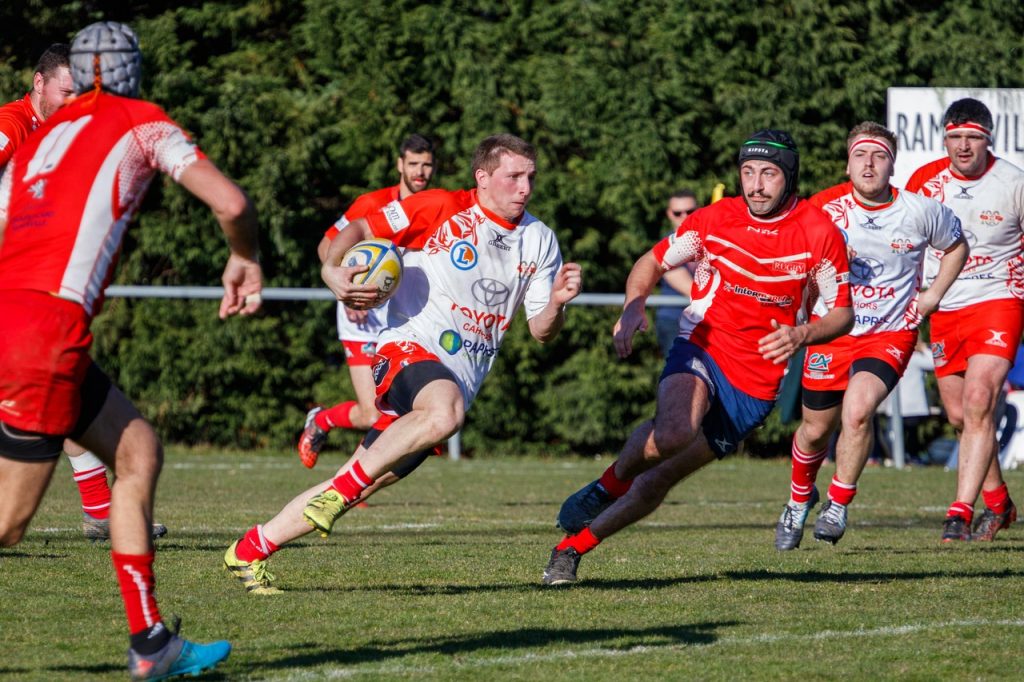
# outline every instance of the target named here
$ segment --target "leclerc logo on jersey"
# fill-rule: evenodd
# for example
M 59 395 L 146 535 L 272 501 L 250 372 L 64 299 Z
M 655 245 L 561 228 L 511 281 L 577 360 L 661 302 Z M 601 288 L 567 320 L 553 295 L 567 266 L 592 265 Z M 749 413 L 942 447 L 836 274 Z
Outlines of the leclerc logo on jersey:
M 457 268 L 464 271 L 470 270 L 476 266 L 478 258 L 476 248 L 469 241 L 461 241 L 453 245 L 450 252 L 451 263 Z

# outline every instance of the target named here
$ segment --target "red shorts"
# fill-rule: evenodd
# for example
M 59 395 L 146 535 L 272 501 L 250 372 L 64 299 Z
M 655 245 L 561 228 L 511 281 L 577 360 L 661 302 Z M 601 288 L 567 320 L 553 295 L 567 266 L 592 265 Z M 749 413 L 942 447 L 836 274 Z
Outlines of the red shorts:
M 387 405 L 383 404 L 382 397 L 388 393 L 396 376 L 401 370 L 410 365 L 419 362 L 430 361 L 442 364 L 439 358 L 418 344 L 408 341 L 386 343 L 378 347 L 372 370 L 373 378 L 375 383 L 378 408 L 383 414 L 394 412 Z
M 89 317 L 81 305 L 41 292 L 22 290 L 0 292 L 0 421 L 22 430 L 51 435 L 67 435 L 76 425 L 81 407 L 80 387 L 91 362 L 88 352 L 92 342 Z
M 826 344 L 807 347 L 801 386 L 808 391 L 845 391 L 848 385 L 851 368 L 856 361 L 866 359 L 877 359 L 891 366 L 899 377 L 903 375 L 917 340 L 917 330 L 882 332 L 858 336 L 847 335 Z
M 342 340 L 347 364 L 351 366 L 369 366 L 373 364 L 377 345 L 375 341 L 354 341 Z
M 385 343 L 378 348 L 372 371 L 376 387 L 377 405 L 381 415 L 372 427 L 373 431 L 382 432 L 401 416 L 382 398 L 389 392 L 398 373 L 410 365 L 421 362 L 434 362 L 443 367 L 439 358 L 418 344 L 406 341 Z M 433 447 L 433 455 L 442 455 L 442 450 L 440 444 Z
M 1017 299 L 1001 299 L 975 304 L 959 310 L 935 312 L 931 317 L 931 346 L 936 368 L 936 376 L 941 377 L 964 372 L 969 358 L 979 354 L 993 355 L 1014 362 L 1024 326 L 1024 302 Z

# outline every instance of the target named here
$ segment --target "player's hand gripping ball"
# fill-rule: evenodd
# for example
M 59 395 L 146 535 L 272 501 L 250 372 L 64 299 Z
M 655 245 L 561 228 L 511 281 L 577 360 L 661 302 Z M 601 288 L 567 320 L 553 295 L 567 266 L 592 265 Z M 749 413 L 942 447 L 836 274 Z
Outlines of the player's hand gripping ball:
M 378 298 L 376 304 L 379 305 L 388 300 L 397 290 L 403 274 L 403 262 L 396 246 L 389 239 L 375 238 L 358 242 L 345 253 L 341 264 L 347 267 L 364 266 L 370 268 L 365 272 L 356 274 L 353 279 L 353 283 L 375 285 L 378 290 Z

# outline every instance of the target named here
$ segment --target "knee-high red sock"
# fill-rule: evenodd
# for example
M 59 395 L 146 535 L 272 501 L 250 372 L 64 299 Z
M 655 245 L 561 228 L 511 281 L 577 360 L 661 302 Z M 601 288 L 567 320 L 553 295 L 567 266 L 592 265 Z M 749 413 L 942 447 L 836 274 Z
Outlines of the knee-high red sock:
M 791 449 L 792 470 L 791 475 L 791 499 L 794 503 L 805 504 L 809 501 L 817 475 L 825 459 L 827 452 L 827 448 L 818 452 L 810 453 L 805 452 L 799 448 L 794 437 Z
M 247 562 L 251 562 L 255 560 L 265 560 L 273 553 L 278 551 L 279 547 L 264 537 L 262 525 L 256 525 L 246 533 L 236 546 L 235 553 L 237 558 Z
M 633 479 L 622 480 L 617 477 L 615 473 L 615 463 L 613 462 L 605 471 L 599 479 L 599 483 L 612 498 L 619 498 L 627 493 L 632 484 Z
M 84 512 L 97 519 L 105 519 L 109 517 L 111 493 L 106 474 L 107 468 L 101 460 L 89 451 L 76 456 L 68 457 L 73 469 L 73 477 L 80 493 L 82 508 Z
M 845 483 L 839 480 L 838 476 L 834 476 L 831 482 L 828 492 L 829 499 L 838 504 L 846 506 L 852 502 L 857 492 L 857 483 Z
M 155 597 L 155 581 L 153 572 L 154 552 L 142 555 L 130 555 L 111 552 L 112 558 L 126 612 L 130 634 L 136 634 L 153 627 L 162 620 Z
M 375 480 L 367 475 L 358 461 L 355 461 L 349 470 L 333 479 L 330 487 L 336 490 L 348 501 L 356 500 L 364 489 L 370 486 Z
M 317 426 L 325 431 L 329 431 L 334 428 L 355 429 L 350 417 L 352 409 L 358 404 L 356 401 L 346 401 L 329 408 L 322 410 L 315 415 L 314 420 Z
M 948 518 L 958 516 L 962 517 L 969 525 L 973 520 L 973 505 L 964 502 L 956 501 L 948 508 L 946 516 Z
M 990 490 L 982 490 L 982 495 L 985 505 L 995 514 L 1004 514 L 1011 503 L 1008 491 L 1007 485 L 1004 483 L 996 489 Z
M 601 541 L 591 531 L 588 526 L 580 532 L 574 535 L 565 537 L 556 548 L 560 551 L 570 547 L 576 550 L 577 553 L 582 556 L 596 547 Z

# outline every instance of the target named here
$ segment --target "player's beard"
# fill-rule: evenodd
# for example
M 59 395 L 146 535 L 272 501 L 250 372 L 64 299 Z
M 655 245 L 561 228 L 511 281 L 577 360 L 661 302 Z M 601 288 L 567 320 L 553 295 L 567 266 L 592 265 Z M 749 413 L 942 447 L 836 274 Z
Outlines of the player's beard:
M 410 175 L 403 172 L 403 180 L 405 185 L 414 193 L 421 191 L 429 185 L 429 179 L 421 175 Z M 419 183 L 415 182 L 415 178 L 420 178 L 421 182 Z

